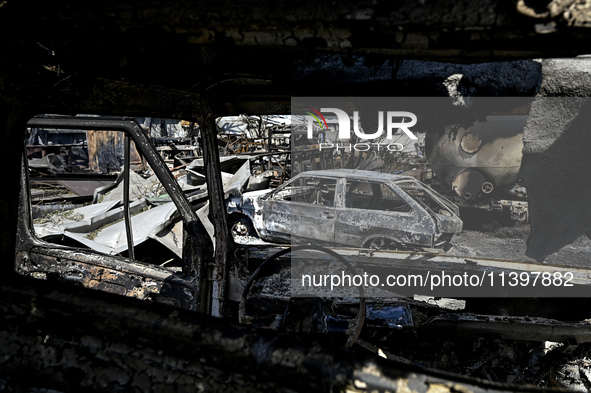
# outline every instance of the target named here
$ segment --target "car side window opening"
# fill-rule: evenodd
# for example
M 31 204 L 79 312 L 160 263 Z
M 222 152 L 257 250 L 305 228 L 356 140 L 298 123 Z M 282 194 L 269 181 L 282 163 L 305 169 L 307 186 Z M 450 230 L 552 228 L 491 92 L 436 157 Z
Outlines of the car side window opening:
M 294 180 L 288 185 L 275 193 L 273 199 L 326 206 L 334 206 L 334 202 L 336 186 L 337 181 L 334 179 L 311 177 L 305 177 L 305 176 Z
M 404 213 L 412 211 L 412 207 L 407 204 L 398 194 L 387 185 L 382 183 L 366 181 L 347 181 L 346 185 L 345 200 L 345 206 L 349 208 L 366 209 L 373 210 L 402 212 Z
M 395 183 L 418 202 L 422 205 L 426 207 L 436 213 L 449 216 L 453 214 L 452 213 L 449 208 L 439 201 L 435 199 L 431 192 L 424 187 L 417 183 L 410 181 L 405 181 Z
M 100 253 L 128 258 L 137 261 L 165 267 L 171 270 L 180 272 L 182 265 L 182 222 L 162 183 L 130 140 L 129 165 L 129 202 L 130 222 L 126 222 L 124 211 L 124 145 L 127 141 L 123 131 L 39 129 L 28 131 L 25 138 L 32 220 L 32 229 L 38 238 L 49 243 L 90 249 Z M 129 250 L 126 225 L 132 226 L 133 252 Z M 47 140 L 40 144 L 39 134 L 45 135 Z
M 301 187 L 302 192 L 298 193 L 296 197 L 291 200 L 298 202 L 324 206 L 334 206 L 334 202 L 336 185 L 336 179 L 321 178 L 315 177 L 303 177 L 299 179 L 300 189 Z

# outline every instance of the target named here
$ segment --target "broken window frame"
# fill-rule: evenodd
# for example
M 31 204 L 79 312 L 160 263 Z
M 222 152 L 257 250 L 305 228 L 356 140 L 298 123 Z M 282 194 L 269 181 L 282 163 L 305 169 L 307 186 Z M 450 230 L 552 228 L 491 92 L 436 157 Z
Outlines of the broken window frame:
M 422 206 L 430 210 L 435 211 L 427 202 L 421 200 L 421 198 L 414 194 L 412 191 L 422 191 L 426 196 L 428 198 L 441 209 L 445 210 L 449 213 L 459 216 L 459 208 L 437 194 L 434 190 L 427 187 L 412 179 L 407 179 L 394 182 L 395 186 L 401 189 L 403 193 L 409 195 L 411 198 Z
M 369 197 L 380 201 L 387 200 L 394 200 L 391 198 L 384 198 L 383 188 L 392 194 L 396 196 L 399 201 L 403 204 L 404 210 L 392 210 L 398 214 L 412 215 L 416 209 L 408 201 L 405 193 L 392 187 L 392 185 L 385 182 L 366 180 L 353 179 L 345 178 L 343 198 L 344 200 L 344 205 L 349 209 L 367 210 L 376 211 L 385 211 L 389 210 L 372 204 L 364 207 L 346 206 L 351 203 L 348 200 L 360 195 Z M 371 194 L 366 194 L 354 192 L 350 188 L 354 183 L 361 184 L 366 184 L 370 186 Z M 376 190 L 378 191 L 379 195 L 377 195 Z
M 29 120 L 27 127 L 63 128 L 68 129 L 98 129 L 108 131 L 121 131 L 125 133 L 124 152 L 125 159 L 124 170 L 124 214 L 126 225 L 126 235 L 129 248 L 128 257 L 104 254 L 94 250 L 51 243 L 38 238 L 33 229 L 31 200 L 29 193 L 29 177 L 25 143 L 23 143 L 19 221 L 17 240 L 17 256 L 15 262 L 15 269 L 22 274 L 30 274 L 32 270 L 80 282 L 85 286 L 111 292 L 120 293 L 119 287 L 124 286 L 124 295 L 145 298 L 145 285 L 156 285 L 160 293 L 169 292 L 162 297 L 166 303 L 172 301 L 177 307 L 200 310 L 200 291 L 203 278 L 202 273 L 204 262 L 213 260 L 213 246 L 200 220 L 161 157 L 153 147 L 134 118 L 118 117 L 95 117 L 39 116 Z M 165 268 L 134 260 L 133 241 L 131 230 L 131 215 L 129 209 L 129 195 L 130 151 L 131 141 L 134 142 L 172 199 L 183 222 L 183 244 L 182 273 L 178 275 Z M 101 280 L 109 275 L 116 277 L 111 288 Z

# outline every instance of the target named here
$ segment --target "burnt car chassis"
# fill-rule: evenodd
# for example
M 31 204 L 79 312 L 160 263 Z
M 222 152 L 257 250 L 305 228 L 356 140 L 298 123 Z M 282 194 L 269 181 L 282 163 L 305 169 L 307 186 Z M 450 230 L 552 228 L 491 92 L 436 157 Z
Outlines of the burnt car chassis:
M 260 238 L 281 243 L 311 243 L 332 246 L 383 249 L 411 249 L 424 250 L 446 246 L 455 232 L 461 231 L 462 225 L 457 207 L 443 196 L 411 177 L 359 170 L 333 169 L 301 173 L 275 190 L 246 193 L 239 197 L 232 197 L 228 202 L 228 213 L 236 217 L 237 225 L 253 226 Z M 363 185 L 367 190 L 357 195 L 351 191 L 352 185 Z M 247 216 L 248 222 L 238 221 L 243 216 Z M 233 227 L 233 232 L 241 233 Z M 309 181 L 316 185 L 310 187 Z
M 288 274 L 289 256 L 319 251 L 332 256 L 335 261 L 352 271 L 359 262 L 377 269 L 396 268 L 419 274 L 445 266 L 447 271 L 462 273 L 467 270 L 479 274 L 506 271 L 525 273 L 532 271 L 556 271 L 557 267 L 541 264 L 524 264 L 515 262 L 472 258 L 445 257 L 424 253 L 343 249 L 330 250 L 309 246 L 292 249 L 280 246 L 234 247 L 230 258 L 227 249 L 213 248 L 204 225 L 162 161 L 135 121 L 129 118 L 52 117 L 33 118 L 27 125 L 79 129 L 117 130 L 127 132 L 126 154 L 129 158 L 129 141 L 133 141 L 154 170 L 172 199 L 183 222 L 183 263 L 181 273 L 135 261 L 129 224 L 126 228 L 129 256 L 105 255 L 89 249 L 48 243 L 36 238 L 32 227 L 30 205 L 27 193 L 28 172 L 23 161 L 21 196 L 15 268 L 21 275 L 76 282 L 85 287 L 166 304 L 185 309 L 242 321 L 258 326 L 310 334 L 325 333 L 348 346 L 356 342 L 375 352 L 384 345 L 384 338 L 393 334 L 430 336 L 494 336 L 504 340 L 535 342 L 549 341 L 563 344 L 564 349 L 591 342 L 591 326 L 587 321 L 569 322 L 543 317 L 528 317 L 521 315 L 483 315 L 465 311 L 450 311 L 402 295 L 388 299 L 336 299 L 320 298 L 291 300 L 284 288 L 257 296 L 256 291 L 282 275 Z M 568 268 L 574 275 L 574 283 L 584 291 L 589 290 L 591 273 L 587 268 Z M 130 167 L 126 158 L 123 183 L 129 187 Z M 216 173 L 216 160 L 207 160 L 208 173 Z M 123 205 L 126 222 L 130 222 L 129 199 Z M 224 196 L 209 189 L 210 200 Z M 392 352 L 385 357 L 397 358 Z

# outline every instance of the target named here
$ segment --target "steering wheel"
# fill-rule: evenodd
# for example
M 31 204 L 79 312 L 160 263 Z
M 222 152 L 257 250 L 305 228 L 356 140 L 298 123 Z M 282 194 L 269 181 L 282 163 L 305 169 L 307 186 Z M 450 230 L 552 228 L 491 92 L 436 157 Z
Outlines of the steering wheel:
M 347 260 L 337 253 L 329 249 L 320 246 L 312 245 L 301 245 L 287 248 L 276 253 L 269 257 L 253 272 L 246 285 L 242 294 L 239 306 L 239 319 L 240 323 L 254 323 L 261 318 L 247 315 L 246 309 L 247 301 L 254 295 L 250 292 L 258 278 L 270 276 L 276 272 L 277 268 L 283 266 L 275 263 L 280 257 L 295 251 L 306 250 L 313 250 L 325 253 L 340 261 L 348 270 L 355 274 L 356 272 Z M 347 338 L 344 348 L 351 347 L 357 340 L 361 332 L 366 316 L 366 305 L 363 287 L 359 286 L 359 308 L 355 317 L 351 319 L 346 319 L 347 327 L 345 331 Z M 275 313 L 275 320 L 271 323 L 273 328 L 283 328 L 293 299 L 290 298 L 288 305 L 282 308 L 278 303 L 267 299 L 257 298 L 262 302 L 261 307 L 269 313 Z M 269 315 L 265 318 L 268 322 Z

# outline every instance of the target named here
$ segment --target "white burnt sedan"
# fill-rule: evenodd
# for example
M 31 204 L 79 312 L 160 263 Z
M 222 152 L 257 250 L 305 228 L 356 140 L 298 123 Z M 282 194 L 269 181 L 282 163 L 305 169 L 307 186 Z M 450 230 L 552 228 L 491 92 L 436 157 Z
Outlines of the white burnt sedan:
M 239 235 L 256 235 L 266 241 L 284 243 L 311 243 L 321 245 L 386 249 L 405 248 L 428 248 L 441 247 L 448 243 L 454 233 L 461 231 L 463 225 L 459 215 L 458 207 L 444 197 L 421 182 L 411 177 L 359 170 L 336 169 L 328 170 L 303 172 L 276 189 L 245 193 L 242 197 L 232 197 L 226 202 L 233 233 Z

